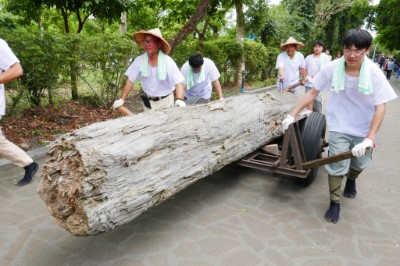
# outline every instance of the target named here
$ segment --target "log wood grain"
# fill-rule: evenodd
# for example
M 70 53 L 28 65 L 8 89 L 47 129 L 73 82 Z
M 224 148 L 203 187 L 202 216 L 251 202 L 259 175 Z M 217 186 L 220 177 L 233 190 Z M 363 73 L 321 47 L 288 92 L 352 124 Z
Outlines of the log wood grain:
M 48 146 L 48 155 L 43 168 L 38 192 L 58 224 L 74 235 L 87 236 L 107 232 L 118 226 L 129 222 L 148 209 L 159 204 L 198 180 L 209 175 L 225 166 L 242 158 L 282 134 L 281 122 L 299 100 L 296 95 L 271 90 L 260 94 L 242 94 L 206 104 L 152 111 L 92 124 L 60 137 Z

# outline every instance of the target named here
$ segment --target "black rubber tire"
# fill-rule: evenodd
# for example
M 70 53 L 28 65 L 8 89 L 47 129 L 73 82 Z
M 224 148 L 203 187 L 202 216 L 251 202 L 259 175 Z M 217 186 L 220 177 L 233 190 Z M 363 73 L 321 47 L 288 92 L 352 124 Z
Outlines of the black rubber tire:
M 321 113 L 317 112 L 313 112 L 305 120 L 301 135 L 303 148 L 307 162 L 316 159 L 321 158 L 322 154 L 322 147 L 325 136 L 326 130 L 326 123 L 325 116 Z M 298 181 L 305 185 L 310 185 L 314 180 L 316 176 L 318 171 L 318 167 L 314 167 L 316 168 L 312 168 L 310 172 L 306 178 L 299 178 Z

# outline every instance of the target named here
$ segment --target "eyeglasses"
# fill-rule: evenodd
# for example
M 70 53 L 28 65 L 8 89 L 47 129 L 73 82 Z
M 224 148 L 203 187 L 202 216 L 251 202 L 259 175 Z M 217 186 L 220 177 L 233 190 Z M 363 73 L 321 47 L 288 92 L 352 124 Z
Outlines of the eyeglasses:
M 156 40 L 143 40 L 143 44 L 151 44 L 156 43 Z
M 367 51 L 363 50 L 365 51 L 357 50 L 343 50 L 344 55 L 348 56 L 353 55 L 357 57 L 361 56 L 362 55 Z

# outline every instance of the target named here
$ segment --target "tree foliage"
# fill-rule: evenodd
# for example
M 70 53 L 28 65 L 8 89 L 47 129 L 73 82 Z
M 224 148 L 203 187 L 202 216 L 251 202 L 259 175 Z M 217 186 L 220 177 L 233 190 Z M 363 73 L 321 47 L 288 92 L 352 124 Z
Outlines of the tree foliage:
M 255 0 L 253 5 L 249 6 L 246 12 L 246 34 L 256 36 L 264 45 L 268 46 L 271 42 L 272 37 L 277 33 L 277 26 L 275 22 L 270 13 L 269 6 L 269 0 Z
M 241 62 L 245 62 L 248 80 L 264 79 L 275 76 L 274 62 L 279 51 L 279 45 L 291 36 L 304 43 L 306 47 L 300 51 L 311 51 L 311 45 L 316 39 L 320 39 L 326 43 L 326 48 L 333 50 L 341 49 L 341 37 L 348 29 L 362 26 L 367 16 L 370 28 L 376 22 L 382 42 L 393 48 L 398 41 L 394 35 L 398 26 L 386 31 L 392 25 L 397 25 L 395 19 L 398 9 L 398 5 L 393 6 L 394 0 L 381 0 L 381 4 L 372 13 L 368 0 L 282 0 L 282 4 L 270 6 L 268 0 L 209 0 L 205 1 L 193 0 L 114 0 L 0 0 L 7 12 L 0 13 L 0 28 L 18 30 L 22 29 L 37 33 L 42 32 L 45 40 L 49 39 L 51 52 L 54 41 L 47 37 L 53 35 L 69 53 L 63 59 L 60 75 L 64 77 L 69 75 L 71 82 L 71 94 L 75 100 L 78 96 L 77 89 L 79 79 L 91 77 L 85 71 L 92 70 L 100 84 L 99 96 L 107 102 L 115 96 L 124 78 L 123 74 L 127 56 L 131 57 L 130 44 L 135 52 L 140 51 L 129 38 L 133 32 L 142 29 L 160 28 L 165 39 L 170 40 L 174 52 L 172 56 L 179 66 L 183 64 L 192 52 L 199 51 L 215 61 L 222 74 L 222 82 L 240 81 Z M 119 34 L 120 12 L 126 10 L 128 17 L 128 34 L 124 35 Z M 40 46 L 36 37 L 31 36 L 32 51 L 39 55 L 44 46 Z M 249 41 L 245 39 L 250 35 L 255 36 L 255 40 Z M 64 38 L 59 38 L 59 33 L 70 33 Z M 236 14 L 229 21 L 226 14 Z M 52 59 L 43 55 L 43 61 Z M 43 63 L 33 58 L 31 62 Z M 26 51 L 21 46 L 22 54 Z M 45 74 L 53 75 L 51 71 Z M 46 88 L 50 86 L 43 83 Z
M 376 8 L 376 16 L 374 21 L 376 26 L 376 29 L 378 33 L 378 37 L 379 43 L 384 44 L 388 49 L 392 50 L 396 49 L 400 49 L 400 35 L 399 33 L 400 23 L 398 15 L 400 14 L 400 4 L 398 0 L 381 0 L 379 4 Z
M 68 60 L 69 51 L 64 45 L 63 37 L 49 33 L 44 33 L 37 31 L 31 31 L 21 28 L 15 31 L 8 31 L 6 30 L 0 31 L 0 35 L 4 37 L 18 56 L 24 70 L 24 75 L 19 79 L 28 97 L 29 102 L 31 106 L 39 106 L 46 92 L 49 97 L 49 103 L 52 103 L 52 92 L 56 87 L 59 76 L 65 68 Z

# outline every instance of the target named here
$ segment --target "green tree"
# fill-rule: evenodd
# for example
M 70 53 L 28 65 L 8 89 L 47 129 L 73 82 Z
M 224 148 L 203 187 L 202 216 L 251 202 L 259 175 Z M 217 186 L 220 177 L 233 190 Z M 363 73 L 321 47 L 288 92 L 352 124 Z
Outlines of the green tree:
M 82 1 L 64 0 L 60 1 L 56 0 L 5 0 L 5 6 L 6 10 L 20 17 L 20 22 L 28 26 L 33 20 L 41 29 L 44 18 L 51 19 L 54 23 L 54 16 L 50 17 L 46 13 L 47 10 L 55 9 L 62 18 L 63 32 L 70 34 L 72 27 L 76 33 L 80 33 L 83 29 L 85 24 L 90 16 L 98 18 L 103 18 L 111 21 L 117 17 L 119 17 L 120 12 L 121 12 L 128 7 L 124 6 L 121 1 L 90 0 Z
M 275 21 L 272 17 L 268 6 L 269 2 L 268 0 L 256 0 L 253 4 L 249 6 L 246 12 L 246 35 L 254 35 L 258 39 L 265 45 L 268 46 L 272 39 L 271 37 L 277 33 L 276 30 L 277 27 Z
M 399 17 L 397 17 L 400 13 L 400 4 L 398 0 L 381 0 L 375 11 L 376 12 L 374 21 L 376 26 L 376 29 L 378 34 L 377 38 L 378 38 L 380 44 L 384 44 L 388 49 L 392 50 L 396 49 L 400 49 L 400 33 L 399 35 L 400 24 Z
M 190 18 L 181 29 L 181 30 L 172 37 L 169 41 L 169 42 L 171 46 L 171 53 L 179 43 L 183 41 L 187 36 L 195 30 L 196 26 L 203 18 L 207 13 L 207 9 L 210 2 L 210 0 L 202 0 L 200 1 L 199 1 L 195 11 L 194 12 L 191 16 Z
M 282 4 L 286 7 L 286 9 L 290 15 L 295 15 L 300 17 L 304 20 L 299 20 L 301 29 L 301 34 L 305 40 L 308 39 L 313 30 L 313 22 L 315 21 L 316 13 L 316 7 L 318 2 L 323 2 L 325 1 L 313 0 L 282 0 Z
M 105 19 L 110 22 L 114 19 L 119 17 L 122 11 L 128 8 L 128 1 L 118 0 L 120 1 L 96 0 L 14 0 L 8 0 L 6 6 L 9 11 L 20 15 L 25 18 L 26 21 L 31 20 L 38 22 L 39 27 L 41 28 L 41 19 L 44 9 L 54 9 L 58 11 L 62 18 L 64 32 L 68 34 L 71 33 L 71 25 L 77 25 L 75 32 L 79 34 L 83 29 L 85 24 L 91 15 L 92 17 L 99 19 Z M 70 61 L 71 94 L 73 100 L 79 99 L 77 83 L 77 76 L 78 62 Z M 69 48 L 71 52 L 79 52 L 77 42 L 70 42 L 71 46 Z M 75 23 L 71 23 L 70 19 L 74 19 Z
M 326 14 L 325 16 L 319 15 L 315 22 L 316 28 L 314 36 L 315 39 L 321 39 L 325 41 L 325 47 L 335 51 L 342 49 L 342 40 L 344 33 L 353 28 L 359 28 L 363 26 L 365 22 L 365 18 L 368 16 L 369 8 L 369 0 L 364 0 L 350 1 L 346 0 L 337 5 L 331 5 L 325 2 L 325 3 L 318 6 L 319 14 Z
M 20 78 L 20 82 L 25 90 L 20 92 L 20 96 L 24 93 L 28 95 L 28 99 L 31 106 L 39 106 L 46 92 L 48 97 L 48 103 L 53 105 L 53 89 L 55 89 L 59 75 L 63 68 L 67 65 L 66 63 L 68 52 L 63 44 L 65 42 L 62 35 L 36 31 L 20 28 L 13 31 L 8 31 L 0 30 L 0 35 L 6 39 L 17 55 L 21 63 L 24 70 L 24 75 Z M 11 109 L 17 105 L 20 97 L 17 97 L 13 104 Z

